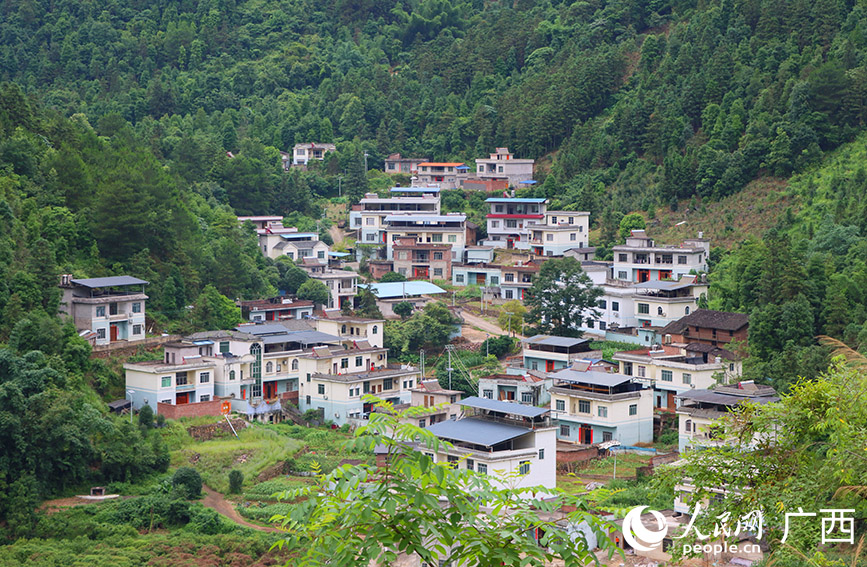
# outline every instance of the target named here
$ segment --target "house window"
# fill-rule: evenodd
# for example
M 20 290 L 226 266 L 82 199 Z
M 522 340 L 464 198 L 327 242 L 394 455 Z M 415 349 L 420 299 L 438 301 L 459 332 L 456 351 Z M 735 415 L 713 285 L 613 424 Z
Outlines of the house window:
M 605 309 L 607 308 L 607 304 L 606 300 L 602 299 L 597 301 L 597 306 L 601 309 Z
M 528 475 L 530 471 L 530 461 L 521 461 L 519 467 L 519 474 L 522 475 Z
M 687 256 L 683 255 L 679 255 L 678 258 L 678 264 L 682 265 L 687 264 Z
M 633 366 L 631 362 L 623 362 L 623 367 L 622 371 L 624 375 L 631 376 L 632 376 L 633 372 Z
M 433 273 L 434 271 L 434 276 L 442 277 L 443 275 L 443 269 L 441 268 L 434 268 Z
M 595 322 L 593 319 L 589 319 L 589 317 L 586 322 L 587 327 L 592 329 L 595 328 Z
M 734 372 L 735 371 L 735 367 L 734 363 L 730 363 L 729 366 L 729 370 L 730 372 Z
M 443 253 L 441 252 L 434 252 L 433 255 L 433 259 L 436 260 L 443 260 Z
M 206 394 L 205 395 L 201 395 L 199 399 L 200 402 L 205 402 L 210 401 L 210 395 Z
M 266 365 L 266 373 L 270 373 L 269 374 L 273 372 L 273 363 L 269 361 Z
M 621 262 L 627 262 L 627 254 L 619 254 L 618 257 L 618 261 Z
M 457 274 L 456 273 L 455 278 L 456 283 L 464 283 L 464 275 L 462 274 Z
M 496 286 L 499 285 L 499 277 L 497 276 L 491 276 L 490 278 L 490 282 L 492 286 Z
M 576 241 L 577 237 L 577 233 L 570 233 L 570 241 Z
M 513 296 L 514 294 L 512 290 L 506 290 L 505 293 L 505 298 L 508 299 L 513 299 Z
M 584 400 L 579 400 L 578 405 L 578 413 L 590 414 L 591 410 L 591 406 L 590 401 Z
M 692 420 L 687 419 L 685 422 L 685 431 L 686 433 L 690 433 L 692 428 Z
M 131 334 L 136 335 L 140 335 L 142 332 L 142 326 L 139 324 L 133 325 Z
M 661 380 L 667 382 L 672 382 L 673 380 L 673 375 L 672 371 L 668 370 L 662 370 L 661 373 Z
M 418 426 L 420 428 L 425 428 L 426 426 L 426 419 L 419 419 Z
M 324 384 L 318 384 L 317 386 L 317 390 L 319 395 L 324 395 L 325 393 L 325 388 Z
M 97 306 L 96 309 L 96 317 L 105 317 L 105 306 Z
M 547 233 L 546 236 L 546 241 L 550 242 L 553 241 L 553 234 L 549 233 Z
M 162 388 L 166 388 L 171 387 L 171 376 L 165 376 L 161 378 L 161 386 Z
M 398 273 L 405 276 L 407 273 L 407 269 L 403 267 L 402 267 L 398 269 Z
M 466 466 L 467 470 L 474 470 L 474 460 L 472 459 L 467 459 L 466 462 Z
M 370 217 L 369 217 L 365 219 L 365 221 L 367 226 L 372 226 L 376 223 L 375 222 L 374 218 Z
M 356 356 L 355 359 L 355 365 L 356 367 L 364 365 L 363 364 L 363 357 L 361 356 Z
M 477 468 L 477 472 L 480 474 L 487 475 L 488 471 L 488 469 L 487 464 L 478 463 Z
M 606 326 L 607 326 L 606 322 L 602 321 L 600 321 L 599 326 L 600 330 L 606 330 Z
M 374 234 L 368 233 L 366 236 L 366 240 L 371 242 L 376 241 L 376 235 Z
M 563 437 L 567 437 L 567 439 L 570 435 L 570 426 L 568 425 L 560 425 L 560 436 Z
M 141 303 L 139 302 L 134 302 L 132 305 L 132 312 L 135 313 L 141 313 Z
M 223 354 L 230 352 L 230 345 L 229 341 L 221 341 L 219 344 L 219 352 Z
M 487 389 L 485 390 L 483 390 L 483 396 L 484 398 L 493 399 L 493 390 Z
M 236 379 L 236 373 L 234 370 L 230 370 L 229 375 L 229 380 L 232 381 Z
M 565 411 L 565 401 L 563 400 L 556 400 L 555 403 L 555 407 L 556 411 Z
M 100 339 L 105 339 L 106 337 L 106 330 L 103 328 L 99 328 L 101 329 L 97 329 L 97 338 Z
M 532 393 L 526 392 L 522 392 L 521 399 L 522 403 L 532 404 L 533 402 L 533 397 Z
M 640 365 L 638 366 L 637 367 L 637 376 L 640 377 L 646 377 L 646 367 L 641 365 Z
M 629 404 L 628 415 L 633 416 L 637 415 L 638 404 L 632 404 L 630 406 Z
M 603 418 L 607 418 L 608 416 L 608 408 L 605 406 L 598 406 L 598 416 Z
M 321 250 L 317 252 L 317 255 L 319 259 L 324 259 L 325 255 L 323 250 L 322 252 Z
M 505 223 L 505 227 L 508 228 L 517 228 L 517 221 L 515 220 L 506 220 Z
M 433 234 L 432 237 L 431 241 L 435 243 L 441 243 L 442 241 L 442 234 Z
M 626 271 L 618 271 L 618 279 L 623 280 L 624 280 L 628 279 L 628 275 Z
M 619 302 L 613 301 L 612 302 L 611 307 L 613 312 L 619 312 Z
M 456 243 L 457 239 L 456 235 L 451 234 L 447 236 L 447 239 L 449 243 Z
M 383 390 L 389 390 L 393 389 L 393 379 L 391 378 L 386 378 L 384 379 L 383 380 Z
M 367 394 L 370 393 L 370 383 L 371 382 L 367 381 L 363 383 L 363 393 Z
M 187 385 L 187 373 L 185 372 L 178 372 L 180 373 L 176 373 L 176 379 L 175 377 L 176 382 L 175 382 L 177 387 L 178 386 Z
M 613 436 L 611 432 L 609 432 L 605 431 L 604 433 L 603 431 L 603 442 L 611 441 L 613 438 Z
M 340 364 L 340 368 L 343 369 L 347 369 L 349 366 L 349 359 L 347 358 L 342 358 Z
M 649 304 L 643 303 L 639 303 L 637 304 L 638 308 L 638 313 L 641 314 L 649 314 Z
M 311 397 L 312 396 L 309 395 L 305 396 L 306 400 L 306 404 L 309 406 L 311 403 Z
M 201 372 L 199 376 L 199 382 L 203 384 L 205 383 L 209 383 L 210 379 L 210 373 L 208 372 Z
M 690 308 L 691 307 L 687 306 L 685 308 L 685 315 L 689 315 L 690 313 Z
M 311 374 L 309 373 L 307 373 L 306 378 L 306 380 L 308 383 L 311 382 Z
M 506 273 L 504 276 L 504 281 L 507 282 L 514 282 L 514 274 L 512 273 Z
M 687 373 L 683 373 L 682 378 L 683 384 L 689 385 L 692 384 L 691 374 Z
M 494 220 L 492 221 L 491 222 L 491 228 L 498 228 L 499 226 L 499 221 L 495 220 Z
M 297 359 L 293 359 L 292 363 L 291 364 L 291 368 L 293 371 L 297 371 L 299 368 L 299 363 Z

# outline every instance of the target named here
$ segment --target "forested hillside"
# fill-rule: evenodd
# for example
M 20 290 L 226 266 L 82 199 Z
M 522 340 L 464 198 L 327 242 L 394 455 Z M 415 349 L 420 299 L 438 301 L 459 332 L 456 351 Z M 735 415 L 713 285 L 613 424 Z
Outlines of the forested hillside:
M 820 366 L 825 354 L 806 349 L 818 332 L 862 341 L 867 287 L 863 277 L 865 220 L 863 171 L 835 164 L 865 127 L 867 84 L 867 15 L 863 6 L 847 0 L 642 1 L 532 2 L 327 0 L 71 1 L 28 0 L 0 5 L 0 114 L 1 255 L 0 270 L 0 340 L 8 337 L 25 313 L 55 311 L 57 299 L 53 284 L 60 272 L 94 276 L 129 272 L 151 281 L 149 310 L 161 324 L 175 320 L 209 282 L 228 297 L 255 297 L 299 286 L 293 266 L 263 260 L 252 236 L 236 226 L 234 214 L 290 214 L 310 230 L 321 215 L 317 199 L 336 196 L 339 183 L 352 200 L 365 189 L 363 151 L 374 169 L 389 152 L 468 161 L 506 144 L 520 157 L 538 158 L 537 187 L 523 191 L 552 199 L 551 207 L 589 210 L 601 231 L 601 246 L 610 245 L 623 212 L 689 207 L 690 211 L 740 191 L 751 179 L 803 175 L 784 192 L 792 205 L 766 240 L 715 253 L 713 306 L 765 315 L 771 339 L 756 338 L 755 357 L 763 366 L 789 345 L 789 354 L 753 371 L 766 379 Z M 338 150 L 311 172 L 281 172 L 279 151 L 309 141 L 336 143 Z M 479 220 L 476 201 L 444 197 Z M 688 224 L 700 231 L 700 213 Z

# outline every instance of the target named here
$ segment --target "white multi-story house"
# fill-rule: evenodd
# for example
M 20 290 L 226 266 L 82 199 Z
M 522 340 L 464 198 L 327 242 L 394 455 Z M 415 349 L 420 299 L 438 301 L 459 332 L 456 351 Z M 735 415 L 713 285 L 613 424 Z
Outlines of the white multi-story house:
M 293 148 L 293 165 L 298 166 L 306 166 L 311 161 L 321 161 L 325 159 L 325 155 L 336 150 L 335 144 L 325 143 L 298 143 Z
M 585 353 L 590 350 L 589 340 L 584 338 L 576 338 L 545 335 L 536 335 L 522 340 L 522 348 L 523 365 L 525 369 L 552 372 L 571 366 L 572 362 L 583 358 Z
M 62 293 L 60 314 L 63 319 L 71 318 L 77 330 L 90 338 L 95 345 L 107 345 L 119 342 L 133 342 L 145 339 L 145 304 L 148 297 L 143 291 L 148 282 L 131 276 L 118 276 L 98 278 L 75 279 L 70 275 L 62 275 L 60 285 Z
M 633 328 L 660 328 L 689 314 L 697 309 L 701 296 L 707 294 L 708 283 L 696 275 L 682 275 L 678 281 L 662 280 L 652 280 L 640 283 L 635 283 L 611 278 L 605 263 L 593 262 L 582 264 L 585 271 L 590 277 L 594 284 L 602 289 L 603 293 L 598 300 L 594 317 L 582 321 L 581 329 L 587 332 L 605 332 L 606 330 L 626 327 Z
M 479 378 L 478 390 L 483 398 L 514 402 L 535 406 L 547 406 L 550 400 L 549 391 L 553 381 L 548 375 L 542 372 L 529 372 L 525 368 L 523 372 L 503 374 L 497 374 Z
M 506 147 L 498 149 L 487 158 L 476 159 L 476 176 L 481 179 L 506 180 L 510 186 L 515 186 L 522 182 L 533 180 L 534 159 L 515 159 Z
M 464 409 L 462 419 L 442 421 L 428 427 L 429 431 L 442 440 L 451 443 L 450 447 L 443 445 L 435 452 L 431 450 L 428 454 L 437 462 L 449 462 L 460 468 L 464 468 L 491 476 L 496 485 L 523 488 L 539 486 L 551 489 L 556 488 L 556 434 L 549 417 L 550 410 L 521 404 L 475 397 L 469 397 L 457 403 Z
M 247 412 L 247 401 L 256 397 L 255 384 L 261 389 L 261 369 L 263 349 L 263 342 L 254 335 L 233 331 L 216 331 L 195 334 L 180 340 L 164 344 L 162 360 L 124 363 L 126 390 L 136 411 L 145 405 L 150 405 L 157 414 L 163 405 L 177 406 L 191 404 L 191 408 L 195 409 L 194 404 L 211 401 L 218 397 L 229 398 L 235 411 Z
M 350 222 L 350 228 L 358 232 L 358 243 L 365 245 L 382 245 L 379 252 L 371 257 L 384 259 L 388 257 L 385 248 L 389 243 L 386 237 L 387 225 L 384 218 L 395 213 L 415 213 L 427 215 L 440 215 L 440 197 L 438 188 L 412 188 L 392 188 L 392 196 L 386 198 L 380 197 L 375 193 L 367 193 L 358 204 L 353 206 L 349 214 Z
M 572 249 L 587 249 L 589 244 L 589 212 L 565 211 L 546 211 L 543 218 L 540 222 L 529 225 L 530 233 L 530 250 L 535 254 L 542 256 L 563 256 L 566 251 Z
M 384 320 L 380 319 L 343 316 L 335 316 L 333 317 L 316 317 L 313 322 L 317 330 L 328 334 L 338 336 L 345 341 L 354 341 L 365 340 L 372 346 L 382 348 L 384 341 Z
M 327 262 L 329 251 L 328 245 L 319 240 L 318 234 L 300 232 L 294 227 L 284 227 L 280 217 L 266 217 L 238 217 L 239 223 L 251 222 L 255 225 L 261 252 L 267 257 L 275 259 L 281 256 L 288 256 L 291 260 L 299 261 L 305 258 L 313 258 L 322 260 Z
M 408 213 L 395 213 L 386 216 L 384 220 L 386 224 L 387 259 L 394 260 L 392 244 L 400 237 L 413 237 L 420 243 L 446 244 L 451 246 L 451 255 L 453 263 L 463 261 L 464 252 L 468 241 L 468 231 L 471 240 L 474 239 L 474 232 L 467 229 L 466 215 L 459 213 L 436 214 Z
M 401 173 L 413 175 L 418 173 L 418 168 L 421 163 L 429 162 L 429 158 L 415 158 L 403 157 L 399 152 L 388 156 L 384 161 L 384 172 L 391 174 Z
M 629 446 L 639 443 L 648 443 L 653 441 L 653 408 L 652 391 L 631 376 L 594 370 L 577 370 L 573 368 L 566 368 L 553 374 L 554 384 L 550 390 L 552 413 L 558 427 L 557 438 L 562 441 L 586 445 L 609 441 L 619 441 L 622 445 Z
M 241 309 L 243 318 L 251 322 L 257 322 L 276 321 L 288 319 L 304 319 L 312 316 L 314 306 L 311 301 L 294 299 L 283 297 L 275 297 L 270 299 L 260 300 L 249 300 L 236 302 Z
M 305 265 L 301 267 L 308 273 L 310 278 L 315 279 L 325 284 L 329 291 L 329 297 L 328 304 L 323 307 L 326 309 L 341 309 L 345 302 L 352 302 L 357 292 L 358 274 L 352 271 L 336 270 L 325 265 Z
M 488 237 L 482 244 L 502 248 L 529 250 L 531 246 L 531 226 L 543 222 L 547 208 L 548 199 L 540 198 L 493 197 L 485 200 L 491 208 L 486 220 Z
M 727 439 L 718 438 L 711 429 L 711 425 L 739 406 L 746 403 L 764 404 L 781 401 L 773 387 L 755 384 L 752 380 L 726 386 L 722 384 L 711 389 L 696 389 L 677 395 L 678 409 L 679 452 L 683 453 L 687 450 L 727 443 Z
M 418 164 L 417 182 L 419 185 L 438 186 L 443 190 L 454 189 L 458 187 L 462 181 L 468 177 L 468 166 L 461 162 L 423 162 Z
M 373 346 L 365 340 L 360 340 L 338 346 L 324 346 L 313 348 L 311 352 L 299 356 L 300 370 L 302 377 L 299 401 L 300 411 L 319 410 L 324 418 L 340 426 L 354 419 L 362 419 L 373 410 L 373 405 L 362 398 L 368 394 L 396 404 L 409 403 L 411 399 L 411 389 L 416 386 L 420 378 L 420 370 L 409 365 L 389 366 L 387 362 L 388 349 Z
M 620 373 L 643 381 L 652 387 L 654 392 L 654 405 L 658 408 L 675 409 L 675 397 L 693 389 L 708 389 L 719 383 L 728 384 L 737 381 L 742 372 L 742 363 L 732 352 L 705 344 L 694 343 L 683 347 L 656 345 L 647 348 L 615 353 L 612 359 L 620 365 Z
M 411 389 L 411 395 L 410 406 L 428 408 L 427 412 L 421 415 L 404 418 L 404 421 L 423 428 L 445 420 L 456 420 L 462 412 L 460 402 L 464 395 L 462 391 L 443 388 L 436 379 L 424 381 L 420 380 L 415 387 Z
M 633 230 L 624 245 L 613 246 L 613 279 L 635 283 L 640 283 L 655 280 L 676 279 L 691 272 L 698 273 L 707 271 L 707 263 L 710 252 L 710 242 L 699 233 L 699 238 L 685 240 L 679 246 L 670 246 L 658 245 L 646 235 L 645 230 Z

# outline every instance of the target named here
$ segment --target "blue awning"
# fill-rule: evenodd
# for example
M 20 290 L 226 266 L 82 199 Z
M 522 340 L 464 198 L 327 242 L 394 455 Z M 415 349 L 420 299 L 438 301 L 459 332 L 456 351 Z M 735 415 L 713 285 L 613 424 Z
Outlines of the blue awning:
M 526 184 L 530 185 L 538 183 L 536 180 L 528 180 L 519 182 L 521 184 Z

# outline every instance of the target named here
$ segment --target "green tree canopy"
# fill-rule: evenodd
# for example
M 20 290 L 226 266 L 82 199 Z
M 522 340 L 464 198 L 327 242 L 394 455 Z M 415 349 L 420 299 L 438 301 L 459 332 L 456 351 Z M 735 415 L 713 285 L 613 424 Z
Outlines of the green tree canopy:
M 540 333 L 569 337 L 579 337 L 583 334 L 580 328 L 583 321 L 598 317 L 596 309 L 597 301 L 602 294 L 602 290 L 592 285 L 590 278 L 582 269 L 579 261 L 570 257 L 549 260 L 544 263 L 529 290 L 525 302 L 531 308 L 526 317 L 529 324 L 534 324 Z
M 325 284 L 317 280 L 312 279 L 308 279 L 298 288 L 297 297 L 300 299 L 312 301 L 316 305 L 328 305 L 328 301 L 330 296 L 330 292 Z
M 196 328 L 206 330 L 225 330 L 233 328 L 243 322 L 240 308 L 230 299 L 223 295 L 212 285 L 207 285 L 197 298 L 192 310 L 191 317 L 193 324 Z

